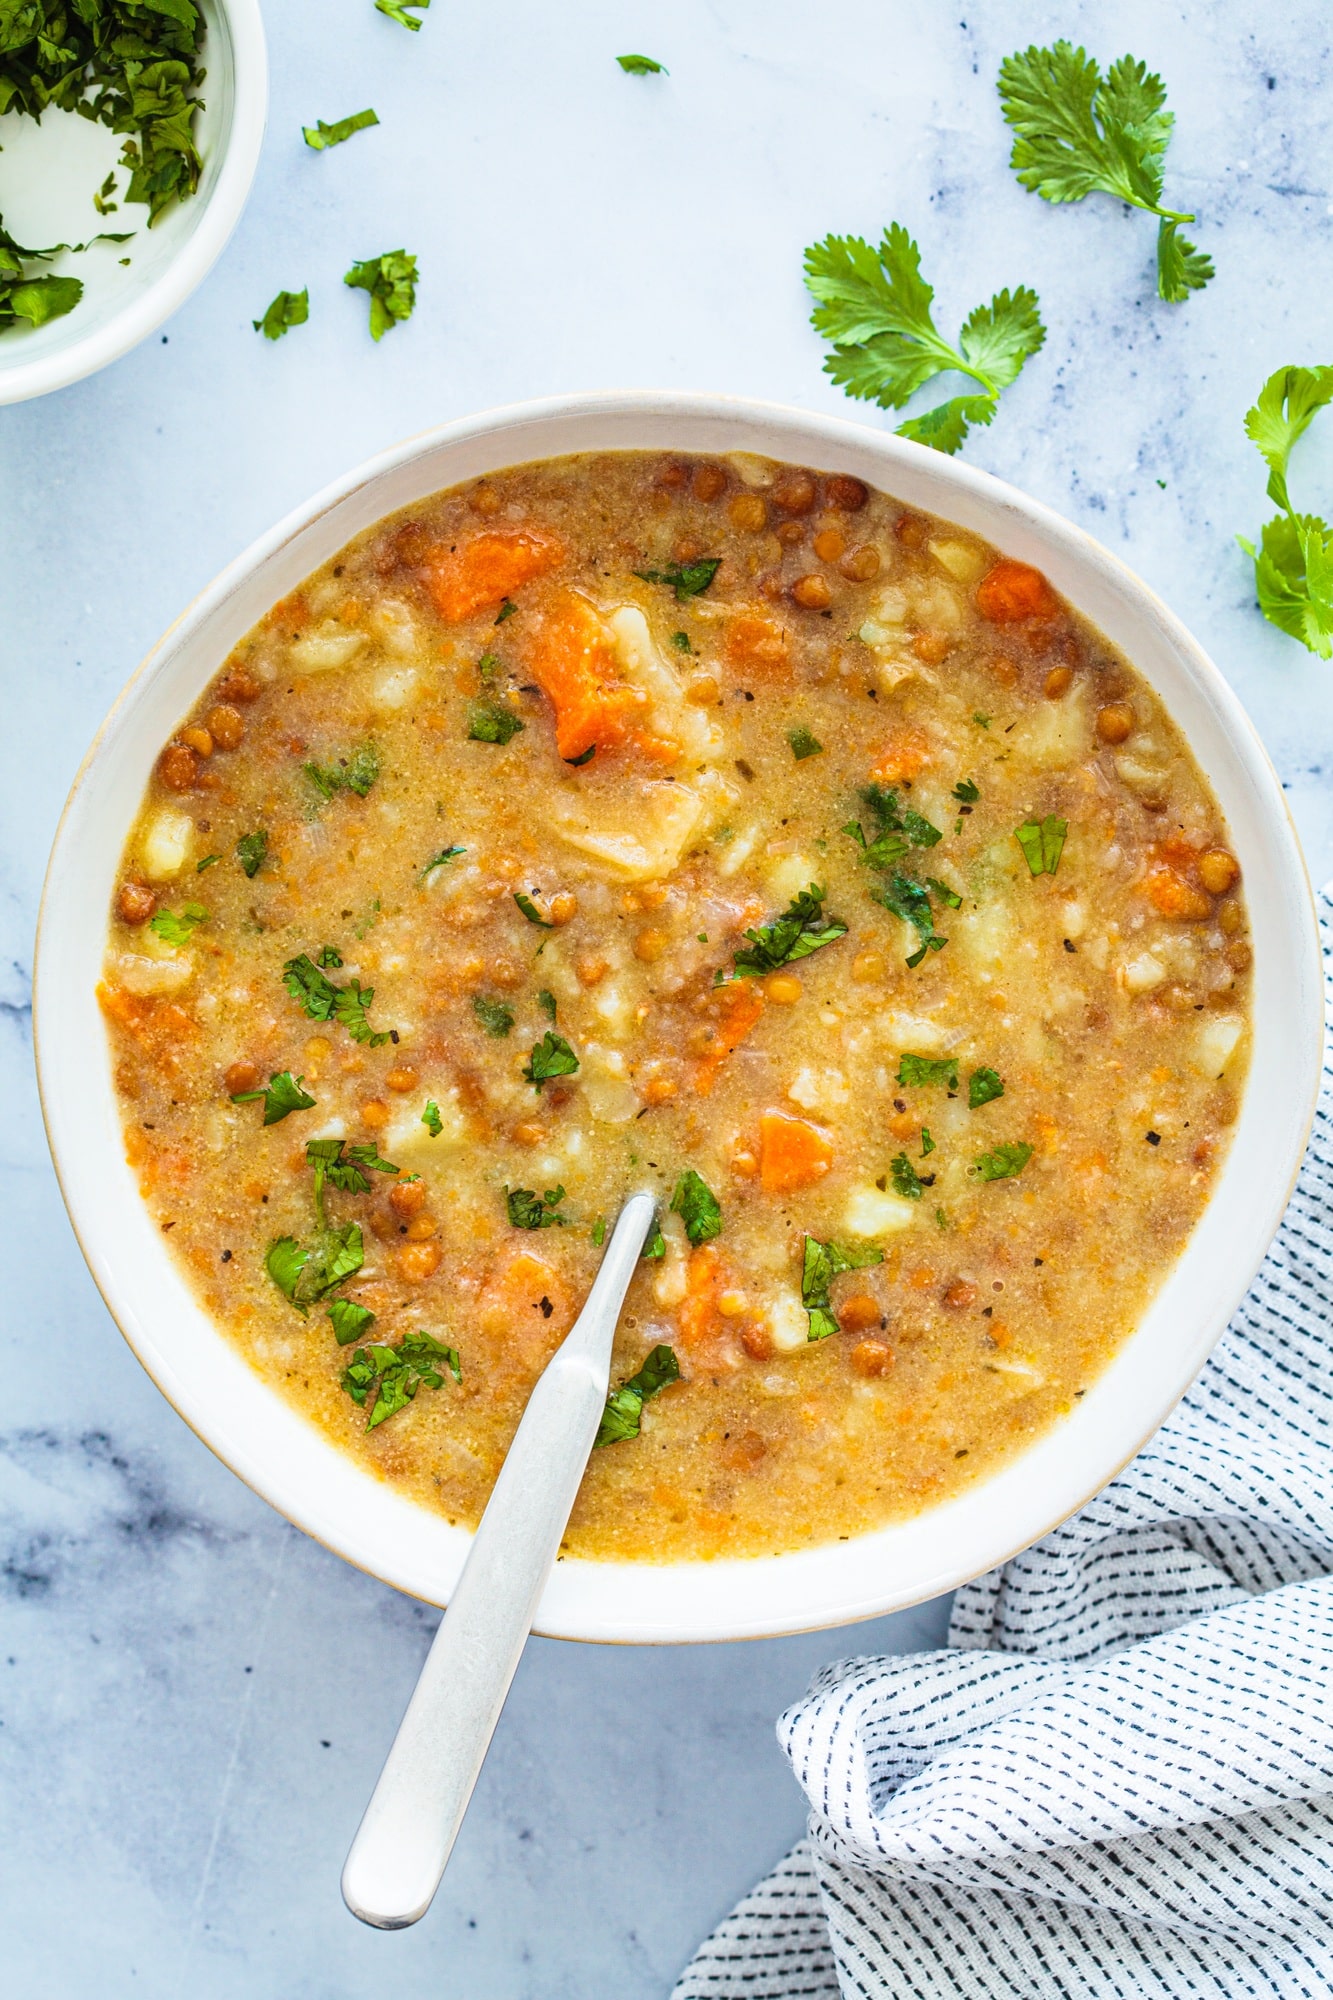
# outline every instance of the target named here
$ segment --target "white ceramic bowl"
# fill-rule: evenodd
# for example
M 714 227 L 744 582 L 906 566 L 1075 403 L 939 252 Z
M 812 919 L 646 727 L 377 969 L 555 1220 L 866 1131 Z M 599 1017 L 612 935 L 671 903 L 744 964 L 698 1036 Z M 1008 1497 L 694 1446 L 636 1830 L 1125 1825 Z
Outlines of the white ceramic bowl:
M 469 1539 L 361 1469 L 258 1378 L 197 1304 L 140 1198 L 124 1153 L 105 1032 L 94 997 L 119 856 L 160 749 L 244 632 L 357 532 L 424 495 L 505 466 L 576 451 L 640 448 L 716 453 L 740 449 L 854 475 L 1032 562 L 1136 664 L 1182 727 L 1213 784 L 1244 871 L 1254 939 L 1255 1049 L 1235 1140 L 1209 1207 L 1140 1327 L 1072 1413 L 1005 1468 L 956 1500 L 864 1537 L 780 1557 L 649 1566 L 559 1562 L 543 1599 L 536 1629 L 548 1634 L 627 1643 L 752 1637 L 859 1620 L 939 1594 L 1015 1554 L 1089 1499 L 1140 1448 L 1194 1377 L 1250 1282 L 1280 1219 L 1307 1139 L 1319 1077 L 1322 1042 L 1321 972 L 1311 891 L 1278 781 L 1243 711 L 1218 672 L 1170 612 L 1114 557 L 1075 527 L 986 474 L 903 440 L 846 421 L 718 397 L 628 392 L 523 406 L 446 426 L 375 458 L 277 526 L 215 581 L 151 653 L 105 722 L 72 789 L 49 865 L 38 942 L 35 1016 L 42 1103 L 64 1197 L 97 1285 L 135 1352 L 178 1412 L 229 1466 L 292 1521 L 351 1561 L 420 1598 L 448 1600 Z
M 225 246 L 242 212 L 255 174 L 265 127 L 268 93 L 267 53 L 258 0 L 198 0 L 207 23 L 201 58 L 207 73 L 201 92 L 205 104 L 196 126 L 203 166 L 196 194 L 173 205 L 150 231 L 146 205 L 124 204 L 103 220 L 92 209 L 90 192 L 117 161 L 124 137 L 74 115 L 48 108 L 39 123 L 10 114 L 3 121 L 5 178 L 15 195 L 5 203 L 7 225 L 21 242 L 37 244 L 92 236 L 97 229 L 135 231 L 127 245 L 105 243 L 33 268 L 83 279 L 85 294 L 74 311 L 39 328 L 12 327 L 0 335 L 0 404 L 19 402 L 64 387 L 111 363 L 156 330 L 200 284 Z M 117 167 L 117 183 L 124 188 L 125 173 Z

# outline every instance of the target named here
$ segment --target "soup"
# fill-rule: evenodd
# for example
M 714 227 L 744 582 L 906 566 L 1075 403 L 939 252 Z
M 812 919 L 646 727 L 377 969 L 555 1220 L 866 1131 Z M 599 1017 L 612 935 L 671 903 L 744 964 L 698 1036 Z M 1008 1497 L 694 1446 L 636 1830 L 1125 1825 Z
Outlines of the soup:
M 1249 942 L 1238 868 L 1208 784 L 1150 688 L 1035 570 L 850 478 L 751 458 L 607 452 L 521 466 L 415 504 L 350 543 L 244 638 L 162 754 L 123 856 L 101 989 L 130 1159 L 150 1208 L 207 1310 L 258 1372 L 361 1463 L 456 1523 L 476 1523 L 534 1382 L 575 1316 L 625 1194 L 655 1190 L 660 1208 L 617 1333 L 610 1404 L 565 1539 L 570 1554 L 632 1562 L 775 1553 L 860 1534 L 980 1480 L 1069 1411 L 1142 1315 L 1202 1210 L 1234 1125 L 1247 1057 Z

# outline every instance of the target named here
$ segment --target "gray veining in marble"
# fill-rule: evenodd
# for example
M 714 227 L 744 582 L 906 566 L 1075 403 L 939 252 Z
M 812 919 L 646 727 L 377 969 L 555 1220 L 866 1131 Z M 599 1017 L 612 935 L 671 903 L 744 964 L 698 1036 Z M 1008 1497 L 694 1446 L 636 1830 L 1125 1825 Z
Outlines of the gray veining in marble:
M 1264 519 L 1262 471 L 1239 426 L 1261 379 L 1286 360 L 1329 360 L 1328 274 L 1333 244 L 1329 30 L 1312 0 L 1264 11 L 1231 0 L 940 8 L 867 0 L 818 9 L 778 0 L 436 7 L 411 37 L 357 0 L 273 0 L 273 115 L 258 182 L 237 236 L 207 283 L 161 335 L 96 378 L 0 416 L 4 500 L 0 956 L 5 1359 L 0 1427 L 0 1941 L 5 1991 L 28 2000 L 300 2000 L 660 1998 L 696 1939 L 800 1830 L 800 1798 L 774 1746 L 771 1721 L 816 1664 L 846 1650 L 938 1644 L 941 1606 L 855 1630 L 745 1647 L 634 1652 L 533 1644 L 441 1897 L 425 1924 L 399 1937 L 364 1932 L 340 1908 L 337 1870 L 435 1616 L 346 1567 L 270 1514 L 186 1431 L 134 1363 L 91 1288 L 61 1208 L 36 1115 L 27 1002 L 37 895 L 55 818 L 86 742 L 130 668 L 193 592 L 278 515 L 370 451 L 436 421 L 534 394 L 626 384 L 719 388 L 854 414 L 822 376 L 800 284 L 801 247 L 830 228 L 871 234 L 895 216 L 915 229 L 947 328 L 1002 284 L 1038 289 L 1051 338 L 967 455 L 1059 507 L 1126 557 L 1195 629 L 1254 716 L 1287 787 L 1316 879 L 1333 872 L 1333 675 L 1258 620 L 1234 534 Z M 1164 71 L 1179 122 L 1168 174 L 1219 269 L 1207 293 L 1177 310 L 1152 297 L 1152 223 L 1100 200 L 1055 212 L 1015 185 L 992 85 L 1004 52 L 1067 32 L 1109 59 L 1128 46 Z M 363 299 L 338 282 L 350 260 L 402 244 L 422 260 L 417 317 L 372 348 Z M 302 148 L 299 126 L 371 103 L 383 125 L 322 158 Z M 311 284 L 311 323 L 271 348 L 249 326 L 277 289 Z M 1303 505 L 1331 504 L 1333 417 L 1296 475 Z M 627 48 L 656 54 L 670 78 L 625 78 L 612 59 Z M 21 234 L 22 204 L 0 157 L 0 207 Z

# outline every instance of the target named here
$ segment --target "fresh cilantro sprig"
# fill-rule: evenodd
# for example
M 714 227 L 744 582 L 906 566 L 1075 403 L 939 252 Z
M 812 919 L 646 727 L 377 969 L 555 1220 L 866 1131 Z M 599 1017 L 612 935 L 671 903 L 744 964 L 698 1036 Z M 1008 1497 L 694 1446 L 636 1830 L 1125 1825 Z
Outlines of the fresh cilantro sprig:
M 522 1071 L 523 1076 L 540 1092 L 545 1082 L 557 1077 L 576 1073 L 580 1066 L 579 1059 L 565 1038 L 549 1030 L 532 1049 L 529 1058 Z
M 895 871 L 887 881 L 870 892 L 873 900 L 915 928 L 921 941 L 917 950 L 907 955 L 906 964 L 911 970 L 920 965 L 930 951 L 938 952 L 948 943 L 948 937 L 936 930 L 931 895 L 951 909 L 959 907 L 962 900 L 948 885 L 930 876 L 924 884 Z
M 235 852 L 241 867 L 247 878 L 253 879 L 267 858 L 269 840 L 266 830 L 259 829 L 239 838 L 236 843 Z
M 744 932 L 745 942 L 733 952 L 734 978 L 761 977 L 786 964 L 801 960 L 846 935 L 847 926 L 836 918 L 824 915 L 823 906 L 827 891 L 813 882 L 795 897 L 784 914 L 767 925 Z M 729 983 L 720 971 L 715 978 L 715 984 Z
M 304 1076 L 293 1078 L 289 1070 L 271 1074 L 269 1084 L 254 1090 L 231 1094 L 231 1102 L 238 1105 L 262 1100 L 264 1105 L 263 1125 L 267 1127 L 280 1121 L 293 1112 L 313 1108 L 317 1100 L 303 1090 Z
M 821 1242 L 807 1234 L 805 1238 L 802 1278 L 802 1303 L 809 1316 L 808 1339 L 812 1341 L 829 1337 L 841 1329 L 830 1303 L 830 1286 L 835 1277 L 849 1271 L 882 1262 L 882 1252 L 878 1247 L 845 1249 L 834 1242 Z
M 983 1066 L 974 1071 L 969 1077 L 968 1088 L 969 1109 L 975 1110 L 1005 1095 L 1005 1086 L 998 1072 L 990 1067 Z
M 347 757 L 339 757 L 334 765 L 322 766 L 313 761 L 306 762 L 302 768 L 326 802 L 343 790 L 349 790 L 364 799 L 382 772 L 379 750 L 372 742 L 359 747 Z
M 374 988 L 362 988 L 355 978 L 341 987 L 329 980 L 321 969 L 307 954 L 301 954 L 284 965 L 283 976 L 288 992 L 310 1019 L 323 1022 L 336 1021 L 345 1027 L 353 1040 L 371 1047 L 380 1047 L 393 1038 L 390 1031 L 375 1031 L 368 1022 L 367 1011 L 374 999 Z M 334 952 L 330 960 L 325 957 L 332 948 L 320 953 L 321 961 L 340 966 L 343 960 Z
M 679 1179 L 670 1204 L 672 1212 L 681 1215 L 688 1241 L 696 1247 L 718 1236 L 722 1228 L 722 1212 L 720 1203 L 701 1176 L 694 1169 L 688 1169 Z
M 640 54 L 627 54 L 617 56 L 615 60 L 624 73 L 639 76 L 669 73 L 661 63 L 650 57 Z
M 436 1100 L 428 1099 L 426 1103 L 419 1122 L 425 1126 L 431 1138 L 438 1138 L 443 1130 L 443 1121 Z
M 907 1088 L 925 1087 L 942 1085 L 952 1092 L 958 1089 L 958 1059 L 955 1055 L 935 1058 L 904 1052 L 900 1056 L 896 1082 Z
M 419 31 L 422 25 L 419 15 L 430 8 L 430 0 L 374 0 L 375 8 L 392 21 L 414 32 Z
M 558 1211 L 567 1194 L 562 1184 L 539 1194 L 527 1188 L 505 1188 L 508 1218 L 512 1226 L 529 1230 L 568 1225 L 570 1218 Z
M 307 322 L 309 317 L 309 294 L 306 286 L 299 293 L 280 289 L 261 317 L 252 323 L 254 330 L 261 332 L 271 342 L 283 337 L 291 328 Z
M 344 1139 L 330 1139 L 307 1141 L 305 1154 L 314 1174 L 314 1197 L 317 1210 L 323 1220 L 323 1194 L 326 1183 L 346 1193 L 364 1194 L 370 1191 L 369 1171 L 398 1175 L 398 1167 L 380 1156 L 374 1142 L 348 1144 Z
M 370 295 L 369 326 L 372 339 L 378 342 L 391 327 L 410 318 L 415 306 L 415 286 L 419 274 L 416 257 L 400 249 L 355 263 L 343 277 L 346 287 L 365 289 Z M 396 13 L 392 18 L 403 19 L 405 25 L 419 28 L 420 24 Z
M 1214 274 L 1212 261 L 1178 233 L 1181 225 L 1195 221 L 1194 215 L 1162 206 L 1165 157 L 1174 123 L 1161 79 L 1129 54 L 1110 65 L 1104 78 L 1096 61 L 1063 39 L 1047 49 L 1031 46 L 1004 59 L 997 82 L 1004 118 L 1016 133 L 1010 163 L 1023 186 L 1053 203 L 1075 202 L 1099 190 L 1160 218 L 1157 251 L 1158 294 L 1176 304 L 1208 283 Z
M 1002 291 L 970 313 L 954 347 L 937 331 L 932 316 L 933 289 L 920 274 L 920 251 L 903 224 L 890 223 L 877 250 L 862 238 L 831 236 L 805 250 L 805 284 L 818 303 L 811 317 L 816 330 L 833 344 L 824 369 L 852 397 L 872 401 L 882 408 L 901 409 L 917 391 L 943 373 L 961 373 L 979 385 L 978 390 L 953 398 L 898 426 L 898 434 L 951 455 L 961 447 L 972 424 L 988 425 L 994 418 L 1002 391 L 1016 379 L 1026 360 L 1040 350 L 1045 338 L 1036 294 L 1026 287 Z
M 165 909 L 156 913 L 150 921 L 149 928 L 162 941 L 175 948 L 183 947 L 191 941 L 194 931 L 208 920 L 208 912 L 202 905 L 191 902 L 184 905 L 178 914 Z
M 640 1435 L 642 1410 L 645 1402 L 679 1379 L 679 1366 L 674 1351 L 669 1345 L 659 1344 L 650 1353 L 638 1371 L 609 1396 L 594 1443 L 594 1449 L 617 1443 Z
M 862 862 L 878 870 L 888 869 L 904 858 L 912 847 L 928 849 L 943 839 L 942 831 L 910 807 L 900 811 L 896 793 L 876 784 L 862 789 L 862 800 L 874 814 L 878 824 L 878 833 L 869 842 L 859 821 L 849 821 L 840 830 L 860 846 Z
M 723 559 L 710 557 L 698 559 L 688 563 L 671 562 L 662 570 L 650 569 L 634 571 L 635 576 L 644 581 L 672 588 L 677 602 L 684 602 L 707 591 L 713 582 Z
M 1025 1142 L 1013 1142 L 1000 1145 L 975 1159 L 975 1168 L 980 1180 L 987 1182 L 1016 1177 L 1021 1173 L 1032 1156 L 1033 1147 Z
M 1319 516 L 1296 513 L 1291 504 L 1286 478 L 1291 451 L 1319 410 L 1333 400 L 1333 366 L 1301 367 L 1282 367 L 1269 378 L 1245 420 L 1246 432 L 1269 467 L 1268 495 L 1282 511 L 1262 528 L 1259 549 L 1243 536 L 1236 538 L 1254 563 L 1257 602 L 1265 618 L 1322 659 L 1333 657 L 1333 532 Z
M 918 1175 L 911 1161 L 905 1153 L 900 1153 L 891 1162 L 890 1173 L 895 1193 L 902 1198 L 915 1201 L 921 1199 L 924 1187 L 927 1183 Z
M 313 150 L 320 151 L 343 144 L 357 132 L 380 124 L 374 109 L 368 108 L 332 123 L 317 119 L 315 127 L 302 127 L 305 144 Z
M 437 1390 L 444 1385 L 444 1370 L 460 1383 L 463 1376 L 458 1352 L 422 1330 L 405 1336 L 396 1346 L 377 1344 L 357 1349 L 341 1377 L 342 1387 L 358 1407 L 365 1408 L 374 1396 L 365 1429 L 373 1429 L 411 1403 L 423 1385 Z

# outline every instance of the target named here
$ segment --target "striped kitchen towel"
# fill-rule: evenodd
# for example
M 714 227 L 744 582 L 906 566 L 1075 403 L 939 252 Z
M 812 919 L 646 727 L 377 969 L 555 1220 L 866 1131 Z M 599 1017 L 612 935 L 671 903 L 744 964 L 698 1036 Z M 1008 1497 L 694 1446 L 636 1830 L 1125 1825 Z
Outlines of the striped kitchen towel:
M 1023 1555 L 957 1593 L 947 1649 L 914 1657 L 848 1658 L 828 1666 L 779 1724 L 779 1738 L 810 1801 L 809 1835 L 719 1927 L 678 1981 L 672 2000 L 1000 2000 L 1053 1995 L 1065 2000 L 1329 1999 L 1333 1991 L 1333 1080 L 1327 1059 L 1313 1139 L 1280 1232 L 1254 1285 L 1198 1382 L 1141 1455 L 1080 1514 Z M 1329 973 L 1333 901 L 1320 897 Z

